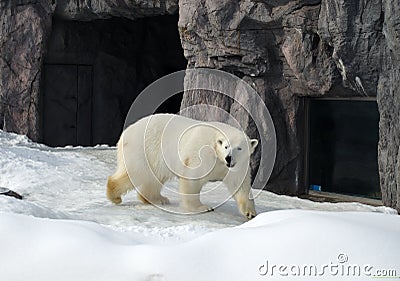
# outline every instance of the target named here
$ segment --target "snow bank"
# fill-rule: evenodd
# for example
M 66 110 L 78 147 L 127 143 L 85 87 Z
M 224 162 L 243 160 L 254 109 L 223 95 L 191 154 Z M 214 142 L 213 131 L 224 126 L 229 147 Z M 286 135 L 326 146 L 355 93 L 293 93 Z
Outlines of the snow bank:
M 282 279 L 287 275 L 292 280 L 308 280 L 318 274 L 318 280 L 341 280 L 347 276 L 353 279 L 356 275 L 358 280 L 369 280 L 381 270 L 385 270 L 400 273 L 399 253 L 400 247 L 400 216 L 361 212 L 331 212 L 288 210 L 262 213 L 253 220 L 238 227 L 228 228 L 207 234 L 188 242 L 174 245 L 155 245 L 144 243 L 138 234 L 117 232 L 90 222 L 42 219 L 13 214 L 0 214 L 0 229 L 1 245 L 0 259 L 2 280 L 60 281 L 65 280 L 108 280 L 200 280 L 257 280 Z
M 0 196 L 0 280 L 10 281 L 19 280 L 193 280 L 253 280 L 280 279 L 282 274 L 288 275 L 290 280 L 309 280 L 310 276 L 300 275 L 295 277 L 287 268 L 303 270 L 302 265 L 316 265 L 307 269 L 325 273 L 317 279 L 328 280 L 340 280 L 344 277 L 339 272 L 335 275 L 326 272 L 324 265 L 341 267 L 349 265 L 372 266 L 368 274 L 377 274 L 377 270 L 396 270 L 400 276 L 400 267 L 398 263 L 400 222 L 395 210 L 385 207 L 374 207 L 356 203 L 318 203 L 263 191 L 256 199 L 256 206 L 259 216 L 249 222 L 239 215 L 235 202 L 231 199 L 214 212 L 192 216 L 185 216 L 165 212 L 154 207 L 141 204 L 133 192 L 125 196 L 123 205 L 115 206 L 108 202 L 105 195 L 105 185 L 107 176 L 113 173 L 115 166 L 115 148 L 104 147 L 88 148 L 51 148 L 31 142 L 25 137 L 0 131 L 0 185 L 14 190 L 24 196 L 24 201 Z M 223 188 L 202 199 L 213 206 L 227 196 L 227 191 Z M 178 198 L 172 198 L 172 209 L 179 210 Z M 371 276 L 360 273 L 360 279 L 370 280 Z M 167 187 L 176 189 L 176 182 L 169 182 Z M 215 188 L 211 183 L 207 188 Z

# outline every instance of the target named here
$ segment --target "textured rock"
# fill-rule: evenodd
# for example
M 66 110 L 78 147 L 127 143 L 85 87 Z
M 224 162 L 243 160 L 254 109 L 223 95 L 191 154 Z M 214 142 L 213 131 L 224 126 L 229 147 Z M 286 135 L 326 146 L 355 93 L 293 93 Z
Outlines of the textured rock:
M 380 113 L 380 139 L 378 148 L 379 158 L 379 164 L 380 180 L 382 192 L 382 199 L 386 206 L 387 205 L 400 210 L 400 183 L 399 179 L 400 171 L 399 167 L 400 159 L 400 99 L 398 91 L 400 84 L 400 71 L 397 63 L 396 67 L 392 64 L 392 68 L 381 74 L 378 86 L 379 97 L 378 102 Z
M 72 0 L 58 0 L 57 3 L 56 14 L 62 17 L 66 18 L 79 20 L 102 19 L 113 17 L 122 17 L 131 19 L 176 13 L 178 6 L 178 0 L 78 0 L 80 1 Z
M 383 62 L 378 85 L 378 104 L 380 112 L 380 139 L 378 148 L 379 158 L 378 160 L 382 193 L 382 199 L 385 205 L 395 208 L 400 212 L 400 95 L 399 91 L 400 87 L 400 5 L 398 1 L 383 1 L 383 6 L 384 22 L 383 33 L 385 36 L 385 43 L 382 55 Z
M 381 0 L 365 1 L 354 1 L 337 0 L 333 1 L 322 1 L 318 30 L 322 40 L 326 42 L 333 47 L 333 52 L 332 57 L 341 75 L 345 87 L 352 90 L 362 96 L 376 96 L 376 89 L 381 63 L 381 55 L 383 39 L 382 26 L 383 28 L 383 13 L 381 9 Z
M 51 15 L 55 6 L 51 0 L 26 1 L 22 0 L 18 1 L 2 1 L 0 5 L 0 119 L 0 124 L 5 130 L 27 134 L 33 139 L 37 139 L 39 131 L 38 105 L 39 101 L 39 83 L 41 72 L 42 59 L 46 41 L 48 37 L 51 23 Z

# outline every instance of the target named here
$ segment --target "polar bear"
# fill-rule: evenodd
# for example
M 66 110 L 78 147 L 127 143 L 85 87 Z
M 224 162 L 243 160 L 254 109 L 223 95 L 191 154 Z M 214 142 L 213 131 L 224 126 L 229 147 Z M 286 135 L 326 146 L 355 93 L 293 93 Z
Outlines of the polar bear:
M 241 213 L 249 219 L 256 216 L 254 201 L 251 195 L 251 184 L 249 164 L 250 157 L 258 144 L 258 139 L 250 139 L 244 132 L 226 124 L 217 122 L 204 122 L 172 114 L 155 114 L 141 119 L 124 130 L 117 145 L 117 171 L 108 178 L 107 189 L 107 198 L 117 205 L 122 202 L 121 196 L 134 188 L 136 189 L 138 198 L 143 202 L 157 205 L 168 204 L 169 200 L 160 193 L 164 183 L 173 178 L 177 177 L 179 182 L 179 191 L 181 198 L 181 205 L 188 213 L 195 213 L 212 211 L 212 208 L 201 203 L 200 198 L 200 192 L 204 184 L 210 181 L 223 181 L 233 196 Z

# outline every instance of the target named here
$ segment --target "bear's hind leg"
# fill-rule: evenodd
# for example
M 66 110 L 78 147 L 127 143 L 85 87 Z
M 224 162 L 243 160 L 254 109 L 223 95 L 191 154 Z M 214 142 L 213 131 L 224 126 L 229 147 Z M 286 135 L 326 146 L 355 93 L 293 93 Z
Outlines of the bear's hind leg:
M 125 173 L 121 175 L 115 175 L 115 174 L 109 177 L 108 176 L 107 189 L 107 196 L 110 201 L 116 204 L 120 204 L 122 201 L 121 196 L 127 193 L 128 191 L 133 189 L 134 187 L 131 182 L 127 173 Z
M 165 205 L 170 203 L 169 199 L 168 198 L 161 195 L 161 190 L 163 185 L 160 183 L 154 183 L 150 184 L 148 183 L 142 185 L 138 188 L 137 189 L 137 196 L 139 200 L 146 204 L 161 205 Z

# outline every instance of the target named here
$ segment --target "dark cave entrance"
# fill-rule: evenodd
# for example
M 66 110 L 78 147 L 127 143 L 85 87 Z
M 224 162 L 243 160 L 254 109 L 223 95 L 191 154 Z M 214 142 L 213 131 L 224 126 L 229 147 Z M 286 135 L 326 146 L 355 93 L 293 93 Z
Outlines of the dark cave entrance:
M 308 99 L 306 109 L 308 117 L 306 132 L 307 139 L 306 158 L 306 176 L 311 190 L 319 190 L 327 192 L 351 195 L 380 199 L 381 195 L 378 168 L 378 157 L 377 153 L 379 137 L 379 112 L 375 98 L 353 98 L 349 99 Z
M 187 62 L 184 57 L 177 28 L 178 16 L 161 16 L 139 19 L 134 21 L 122 18 L 113 18 L 105 20 L 96 20 L 84 22 L 53 18 L 52 33 L 48 42 L 47 51 L 42 72 L 43 76 L 41 88 L 41 116 L 42 126 L 41 139 L 43 143 L 52 146 L 79 145 L 88 146 L 99 144 L 115 145 L 122 130 L 125 118 L 132 103 L 139 93 L 152 82 L 165 75 L 186 68 Z M 179 111 L 182 96 L 178 95 L 163 104 L 157 111 L 175 113 Z

